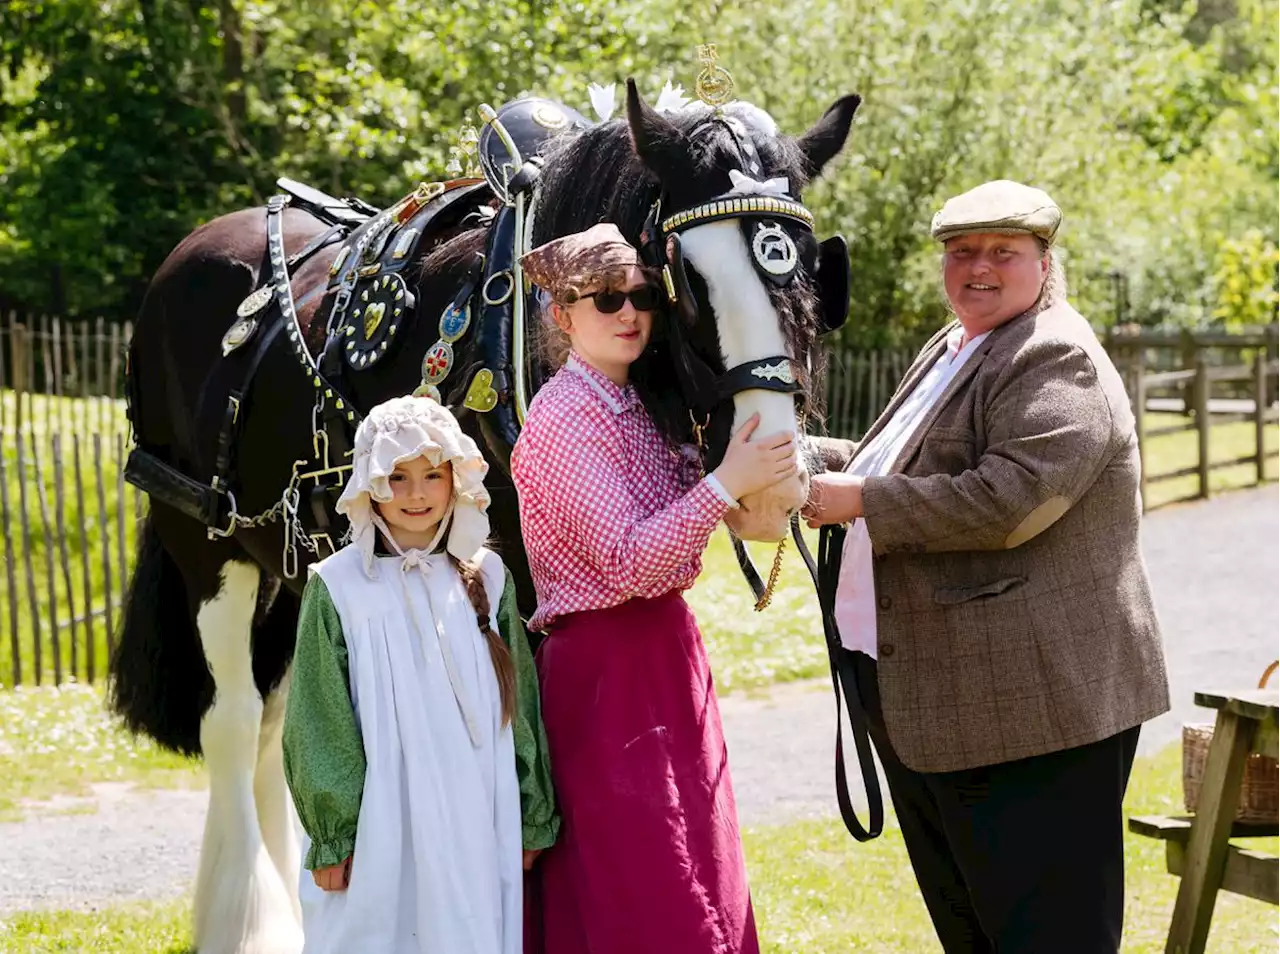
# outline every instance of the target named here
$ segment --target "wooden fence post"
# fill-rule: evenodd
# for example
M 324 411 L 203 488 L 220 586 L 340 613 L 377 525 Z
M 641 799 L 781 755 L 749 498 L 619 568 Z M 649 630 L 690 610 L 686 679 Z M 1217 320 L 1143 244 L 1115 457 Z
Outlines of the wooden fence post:
M 91 683 L 95 680 L 96 670 L 96 640 L 94 624 L 90 565 L 92 557 L 89 536 L 91 530 L 86 510 L 81 450 L 81 434 L 73 431 L 72 439 L 74 479 L 77 506 L 84 530 L 82 537 L 81 556 L 82 587 L 84 596 L 84 615 L 85 663 L 87 680 Z
M 1210 495 L 1210 425 L 1209 398 L 1210 386 L 1208 365 L 1203 356 L 1199 355 L 1195 360 L 1196 376 L 1194 383 L 1195 409 L 1199 448 L 1199 497 L 1206 500 Z
M 1189 329 L 1183 329 L 1180 335 L 1181 367 L 1186 368 L 1198 367 L 1197 363 L 1202 356 L 1198 349 L 1194 334 Z M 1182 387 L 1182 393 L 1184 404 L 1184 414 L 1192 414 L 1192 406 L 1195 399 L 1194 391 L 1189 391 L 1185 383 Z M 1195 385 L 1191 384 L 1193 390 Z
M 67 535 L 66 506 L 66 495 L 64 489 L 64 477 L 62 433 L 54 433 L 51 441 L 55 497 L 55 512 L 61 573 L 67 597 L 68 612 L 69 668 L 73 680 L 79 677 L 79 660 L 77 642 L 78 627 Z
M 92 442 L 95 482 L 97 487 L 98 525 L 104 596 L 106 644 L 108 659 L 113 651 L 114 635 L 114 620 L 113 579 L 110 543 L 109 524 L 107 512 L 103 462 L 103 434 L 95 433 L 92 437 Z
M 1266 349 L 1260 349 L 1255 353 L 1254 368 L 1254 391 L 1255 405 L 1254 426 L 1256 446 L 1256 484 L 1265 483 L 1266 476 L 1265 431 L 1267 404 L 1267 361 Z
M 23 423 L 23 403 L 28 387 L 27 370 L 28 366 L 26 334 L 25 325 L 14 320 L 9 329 L 10 341 L 10 355 L 12 374 L 12 384 L 15 395 L 15 414 L 13 426 L 15 432 L 20 431 Z
M 20 430 L 16 433 L 17 441 L 16 468 L 19 493 L 19 509 L 26 589 L 31 617 L 31 628 L 33 639 L 33 672 L 35 685 L 40 685 L 42 677 L 42 645 L 39 604 L 32 561 L 33 537 L 31 530 L 27 491 L 27 456 L 24 436 Z
M 13 536 L 10 520 L 10 499 L 8 489 L 8 477 L 5 461 L 6 455 L 0 450 L 0 517 L 2 521 L 4 538 L 5 572 L 8 600 L 8 616 L 12 658 L 12 682 L 15 686 L 22 683 L 22 669 L 19 627 L 19 601 L 17 589 L 16 566 Z
M 45 469 L 41 462 L 45 435 L 38 438 L 33 431 L 31 437 L 32 467 L 34 478 L 36 501 L 40 516 L 41 532 L 45 557 L 46 590 L 48 601 L 48 618 L 54 685 L 59 686 L 62 682 L 61 638 L 56 583 L 54 526 L 50 511 L 45 483 Z

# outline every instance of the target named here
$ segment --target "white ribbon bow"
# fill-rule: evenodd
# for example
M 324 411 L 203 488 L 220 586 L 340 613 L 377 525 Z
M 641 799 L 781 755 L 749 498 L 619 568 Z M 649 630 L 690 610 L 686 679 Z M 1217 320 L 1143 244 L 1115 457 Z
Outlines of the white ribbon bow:
M 762 181 L 755 179 L 739 170 L 731 170 L 729 174 L 732 185 L 729 195 L 768 195 L 789 198 L 789 184 L 786 177 L 777 177 Z

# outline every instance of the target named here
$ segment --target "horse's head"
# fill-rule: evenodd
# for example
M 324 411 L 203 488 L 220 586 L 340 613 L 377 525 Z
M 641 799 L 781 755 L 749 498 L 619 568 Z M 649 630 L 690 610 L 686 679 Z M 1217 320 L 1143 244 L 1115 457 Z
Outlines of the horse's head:
M 842 149 L 861 98 L 853 94 L 838 100 L 810 130 L 796 140 L 779 135 L 772 120 L 756 107 L 738 102 L 717 110 L 697 105 L 666 116 L 651 109 L 628 82 L 627 118 L 636 155 L 660 184 L 660 201 L 652 208 L 641 239 L 646 261 L 662 269 L 672 304 L 666 329 L 674 370 L 697 432 L 705 437 L 709 470 L 720 461 L 731 433 L 755 412 L 761 416 L 757 437 L 783 430 L 800 435 L 808 403 L 820 400 L 815 391 L 821 367 L 818 334 L 842 323 L 847 310 L 847 255 L 842 238 L 819 243 L 812 233 L 812 217 L 800 202 L 801 189 Z M 804 474 L 747 499 L 728 518 L 729 527 L 743 539 L 778 540 L 787 532 L 788 518 L 807 498 L 808 474 Z

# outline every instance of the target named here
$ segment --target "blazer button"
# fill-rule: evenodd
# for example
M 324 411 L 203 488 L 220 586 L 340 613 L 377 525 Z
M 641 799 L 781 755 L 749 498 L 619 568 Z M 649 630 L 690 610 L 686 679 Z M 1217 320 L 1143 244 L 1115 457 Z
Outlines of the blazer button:
M 890 657 L 894 654 L 895 648 L 893 643 L 883 642 L 878 645 L 878 652 L 881 657 Z
M 891 608 L 893 602 L 891 598 L 887 596 L 881 596 L 878 601 L 878 604 L 881 609 L 887 610 Z

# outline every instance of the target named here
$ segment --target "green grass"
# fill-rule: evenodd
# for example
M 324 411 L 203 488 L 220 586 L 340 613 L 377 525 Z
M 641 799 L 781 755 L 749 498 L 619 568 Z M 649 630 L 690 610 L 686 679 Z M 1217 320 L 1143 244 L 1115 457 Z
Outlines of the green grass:
M 862 846 L 851 841 L 837 820 L 807 821 L 748 829 L 744 837 L 763 949 L 774 954 L 831 954 L 864 951 L 880 954 L 929 954 L 940 950 L 909 865 L 899 830 L 891 813 L 882 838 Z M 167 902 L 122 905 L 95 912 L 56 911 L 19 914 L 0 924 L 0 950 L 34 952 L 97 952 L 101 954 L 177 954 L 190 949 L 190 899 L 183 898 Z M 1127 867 L 1125 954 L 1158 954 L 1162 952 L 1179 880 L 1165 872 L 1163 844 L 1128 834 L 1126 839 Z M 1276 949 L 1275 910 L 1263 903 L 1223 893 L 1218 898 L 1207 950 L 1212 954 L 1269 954 Z M 1181 812 L 1179 751 L 1176 745 L 1136 763 L 1125 815 Z M 1253 849 L 1276 853 L 1277 838 L 1247 841 Z
M 94 782 L 130 782 L 153 787 L 177 787 L 204 784 L 199 762 L 163 751 L 148 740 L 130 738 L 104 709 L 101 689 L 69 684 L 60 688 L 20 688 L 0 693 L 0 820 L 10 820 L 20 815 L 22 801 L 45 799 L 55 795 L 84 795 Z
M 100 679 L 106 668 L 108 641 L 106 574 L 111 573 L 111 609 L 117 614 L 124 589 L 121 571 L 121 549 L 127 573 L 133 562 L 141 497 L 133 487 L 124 486 L 123 542 L 121 538 L 121 471 L 126 444 L 123 402 L 104 399 L 78 399 L 37 396 L 23 400 L 22 430 L 15 429 L 16 400 L 12 392 L 0 393 L 0 408 L 5 424 L 0 433 L 7 501 L 7 533 L 13 547 L 13 561 L 0 576 L 0 686 L 16 683 L 13 655 L 15 621 L 22 684 L 52 683 L 55 673 L 50 606 L 56 607 L 59 641 L 58 657 L 63 677 L 88 678 L 86 645 L 92 640 L 95 675 Z M 63 537 L 57 535 L 57 474 L 53 464 L 55 435 L 62 459 Z M 83 507 L 77 489 L 73 455 L 78 441 Z M 40 623 L 41 661 L 37 671 L 34 620 Z M 28 546 L 24 543 L 22 493 L 25 488 Z M 48 555 L 53 557 L 53 594 L 50 598 Z M 101 463 L 101 482 L 95 462 L 95 444 Z M 62 550 L 65 545 L 68 568 L 62 567 Z M 93 618 L 83 623 L 87 605 Z M 104 506 L 98 506 L 100 482 Z M 74 668 L 72 649 L 73 634 L 76 648 Z
M 1146 473 L 1151 476 L 1172 472 L 1196 465 L 1199 457 L 1197 432 L 1194 428 L 1188 431 L 1149 438 L 1145 452 Z M 1256 454 L 1254 423 L 1250 421 L 1233 421 L 1213 425 L 1209 431 L 1210 462 L 1224 461 Z M 1166 503 L 1192 497 L 1198 493 L 1199 481 L 1196 475 L 1186 477 L 1148 482 L 1147 505 L 1148 510 Z M 1210 471 L 1210 489 L 1213 493 L 1253 486 L 1256 481 L 1256 465 L 1251 462 Z M 1194 425 L 1194 418 L 1174 413 L 1151 412 L 1145 417 L 1148 431 L 1175 425 Z M 1277 449 L 1279 431 L 1276 424 L 1267 424 L 1264 432 L 1265 450 L 1273 454 Z M 1268 480 L 1276 480 L 1278 471 L 1277 459 L 1266 460 L 1266 475 Z
M 820 675 L 827 671 L 827 659 L 818 604 L 812 583 L 792 541 L 788 538 L 783 561 L 783 568 L 771 605 L 761 613 L 754 610 L 754 598 L 738 566 L 727 534 L 723 529 L 715 533 L 704 556 L 704 570 L 687 597 L 695 613 L 711 658 L 716 682 L 721 691 L 745 689 Z M 776 545 L 749 544 L 755 563 L 762 577 L 767 579 Z M 812 552 L 817 553 L 817 534 L 805 532 Z
M 184 898 L 170 902 L 138 903 L 118 906 L 96 911 L 54 911 L 22 913 L 0 921 L 0 951 L 28 954 L 171 954 L 195 954 L 190 937 L 191 901 Z
M 838 821 L 811 821 L 751 830 L 745 836 L 754 898 L 766 951 L 817 954 L 858 951 L 882 954 L 926 954 L 940 950 L 916 886 L 897 825 L 891 818 L 881 839 L 859 846 L 846 835 Z M 1157 954 L 1163 950 L 1179 879 L 1166 874 L 1163 843 L 1127 834 L 1126 923 L 1123 950 L 1127 954 Z M 1223 892 L 1218 899 L 1207 951 L 1235 954 L 1272 954 L 1276 949 L 1275 908 Z M 1175 744 L 1153 757 L 1137 760 L 1126 804 L 1126 815 L 1181 812 L 1180 753 Z M 1248 847 L 1275 854 L 1277 838 L 1249 840 Z

